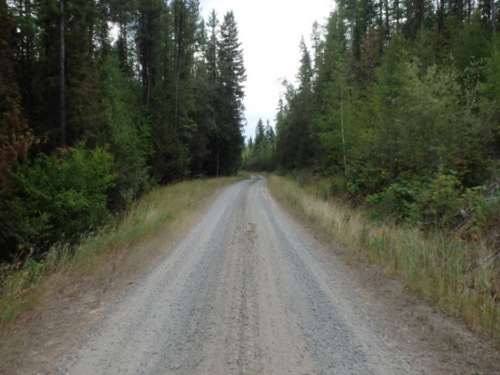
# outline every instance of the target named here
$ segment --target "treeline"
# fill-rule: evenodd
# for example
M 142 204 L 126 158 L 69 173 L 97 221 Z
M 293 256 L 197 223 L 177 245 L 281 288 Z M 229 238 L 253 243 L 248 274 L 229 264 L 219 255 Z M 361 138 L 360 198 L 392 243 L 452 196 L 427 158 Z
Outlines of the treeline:
M 61 246 L 72 243 L 85 233 L 109 222 L 110 217 L 126 208 L 140 194 L 155 184 L 165 184 L 178 179 L 233 174 L 239 166 L 243 147 L 242 124 L 245 71 L 236 22 L 232 12 L 228 12 L 220 22 L 213 11 L 207 23 L 200 18 L 199 0 L 74 0 L 0 0 L 0 259 L 42 254 L 57 243 Z
M 276 134 L 268 119 L 265 127 L 262 119 L 259 119 L 255 132 L 256 133 L 254 138 L 250 137 L 243 152 L 242 167 L 244 170 L 255 171 L 266 171 L 271 172 L 275 170 L 277 166 L 276 161 Z
M 311 49 L 301 42 L 302 55 L 297 88 L 288 83 L 277 116 L 276 156 L 279 167 L 285 171 L 306 171 L 331 177 L 332 184 L 330 193 L 341 194 L 355 202 L 369 205 L 373 219 L 393 218 L 398 221 L 416 223 L 425 228 L 451 228 L 477 239 L 485 230 L 499 227 L 500 195 L 500 40 L 495 32 L 498 28 L 497 4 L 492 0 L 478 2 L 457 0 L 431 2 L 427 0 L 392 1 L 386 0 L 339 0 L 323 32 L 317 24 L 313 28 Z M 499 241 L 494 234 L 491 239 Z

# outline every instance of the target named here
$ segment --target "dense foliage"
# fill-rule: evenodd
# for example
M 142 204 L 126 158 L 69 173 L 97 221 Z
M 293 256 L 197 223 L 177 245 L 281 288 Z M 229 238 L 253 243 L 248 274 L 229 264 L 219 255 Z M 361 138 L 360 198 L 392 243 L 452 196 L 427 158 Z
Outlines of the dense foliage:
M 500 197 L 500 40 L 495 33 L 498 28 L 498 15 L 493 1 L 476 2 L 411 0 L 407 1 L 371 0 L 339 0 L 336 9 L 330 16 L 323 35 L 315 24 L 312 49 L 308 50 L 303 42 L 301 65 L 298 75 L 298 88 L 286 83 L 285 102 L 280 105 L 277 121 L 276 157 L 282 171 L 305 170 L 330 176 L 333 182 L 330 190 L 371 206 L 373 219 L 391 217 L 401 222 L 412 222 L 427 228 L 453 228 L 476 239 L 489 226 L 499 227 Z
M 266 171 L 270 172 L 276 170 L 276 159 L 275 155 L 276 151 L 276 143 L 275 145 L 276 136 L 274 130 L 268 120 L 265 127 L 261 118 L 257 123 L 256 130 L 255 139 L 250 138 L 243 152 L 242 166 L 245 170 L 256 171 Z
M 243 82 L 246 78 L 237 26 L 232 11 L 226 14 L 220 24 L 214 11 L 207 25 L 200 17 L 198 0 L 77 0 L 0 0 L 0 179 L 0 258 L 22 257 L 26 254 L 41 255 L 56 243 L 73 242 L 89 229 L 106 223 L 111 215 L 124 209 L 142 192 L 153 184 L 193 177 L 222 175 L 234 173 L 241 160 L 243 111 Z

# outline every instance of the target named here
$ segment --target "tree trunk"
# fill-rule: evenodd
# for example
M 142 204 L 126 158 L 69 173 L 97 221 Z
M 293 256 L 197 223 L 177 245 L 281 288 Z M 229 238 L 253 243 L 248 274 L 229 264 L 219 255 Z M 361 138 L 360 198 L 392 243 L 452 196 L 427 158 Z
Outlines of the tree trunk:
M 353 69 L 357 58 L 356 53 L 357 51 L 354 50 L 355 46 L 355 38 L 356 14 L 356 8 L 355 4 L 352 5 L 351 24 L 351 42 L 350 40 L 351 48 L 351 53 L 352 61 Z
M 415 38 L 416 36 L 418 31 L 421 29 L 424 22 L 425 12 L 425 1 L 423 0 L 418 0 L 417 3 L 417 26 L 415 30 Z
M 438 32 L 441 33 L 443 32 L 444 28 L 444 17 L 445 5 L 444 0 L 436 0 L 437 13 L 438 27 Z
M 215 177 L 217 177 L 219 176 L 220 160 L 220 147 L 217 148 L 216 163 L 216 173 Z
M 495 21 L 496 16 L 495 11 L 495 0 L 491 0 L 491 17 L 492 29 L 494 33 L 496 28 L 495 22 L 496 20 Z
M 399 7 L 399 0 L 395 0 L 394 5 L 394 9 L 396 20 L 396 33 L 398 33 L 400 28 L 400 24 Z
M 388 0 L 384 0 L 384 4 L 385 22 L 385 37 L 388 39 L 390 39 L 391 32 L 390 29 L 390 25 L 389 6 L 389 2 Z
M 347 172 L 347 164 L 346 147 L 345 142 L 344 123 L 343 104 L 344 100 L 343 93 L 343 87 L 341 87 L 341 91 L 340 110 L 340 114 L 341 132 L 342 144 L 343 152 L 343 156 L 344 174 L 348 173 Z
M 174 129 L 177 133 L 178 127 L 179 95 L 180 76 L 181 64 L 181 55 L 183 52 L 184 45 L 183 41 L 184 25 L 184 9 L 182 9 L 182 2 L 181 5 L 176 4 L 176 10 L 179 14 L 175 14 L 175 20 L 176 24 L 175 27 L 177 35 L 176 36 L 175 67 L 175 77 L 174 110 Z
M 67 141 L 66 136 L 66 124 L 65 83 L 65 37 L 64 8 L 64 0 L 60 0 L 59 3 L 60 16 L 59 23 L 59 28 L 60 36 L 59 40 L 60 48 L 60 63 L 59 67 L 60 73 L 60 93 L 59 108 L 60 122 L 61 140 L 61 144 L 63 147 L 66 146 Z

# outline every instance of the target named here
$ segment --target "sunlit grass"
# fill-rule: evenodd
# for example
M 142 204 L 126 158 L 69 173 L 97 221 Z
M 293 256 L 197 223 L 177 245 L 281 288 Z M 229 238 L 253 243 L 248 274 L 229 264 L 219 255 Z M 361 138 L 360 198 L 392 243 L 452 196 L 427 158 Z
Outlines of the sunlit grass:
M 424 298 L 438 306 L 447 313 L 461 318 L 474 330 L 488 335 L 493 338 L 498 347 L 500 344 L 500 303 L 495 298 L 500 286 L 500 262 L 493 257 L 494 252 L 481 243 L 466 241 L 439 233 L 424 234 L 418 228 L 392 225 L 387 223 L 374 223 L 363 216 L 363 213 L 325 195 L 326 181 L 320 181 L 310 185 L 302 185 L 285 177 L 271 176 L 269 180 L 269 187 L 273 195 L 315 224 L 317 228 L 341 245 L 341 251 L 351 259 L 361 259 L 382 265 L 388 274 L 401 278 L 409 288 Z

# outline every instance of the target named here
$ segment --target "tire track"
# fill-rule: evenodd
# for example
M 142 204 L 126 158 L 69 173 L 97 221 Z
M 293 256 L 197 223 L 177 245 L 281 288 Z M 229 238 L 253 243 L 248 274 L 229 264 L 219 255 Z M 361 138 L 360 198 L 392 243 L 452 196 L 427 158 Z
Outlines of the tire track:
M 113 312 L 87 337 L 55 367 L 51 373 L 84 374 L 315 374 L 425 374 L 431 371 L 416 359 L 420 353 L 409 353 L 388 338 L 366 319 L 366 312 L 360 309 L 360 295 L 352 291 L 344 273 L 324 255 L 321 245 L 307 232 L 281 211 L 267 193 L 265 178 L 253 178 L 230 187 L 221 194 L 200 222 L 183 241 L 122 297 Z

